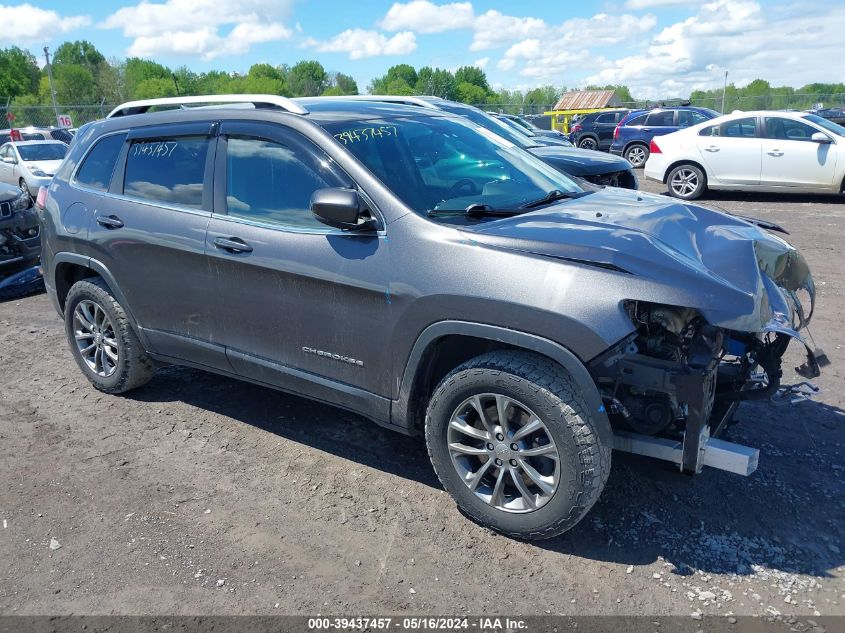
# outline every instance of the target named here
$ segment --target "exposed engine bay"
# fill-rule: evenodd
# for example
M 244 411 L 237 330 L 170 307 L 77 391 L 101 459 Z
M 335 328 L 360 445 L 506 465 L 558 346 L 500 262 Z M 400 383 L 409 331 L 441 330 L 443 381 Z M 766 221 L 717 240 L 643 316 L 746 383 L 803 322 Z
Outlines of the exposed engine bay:
M 0 294 L 22 287 L 27 287 L 41 279 L 37 268 L 40 254 L 40 229 L 36 212 L 27 196 L 25 200 L 22 196 L 9 201 L 0 202 Z

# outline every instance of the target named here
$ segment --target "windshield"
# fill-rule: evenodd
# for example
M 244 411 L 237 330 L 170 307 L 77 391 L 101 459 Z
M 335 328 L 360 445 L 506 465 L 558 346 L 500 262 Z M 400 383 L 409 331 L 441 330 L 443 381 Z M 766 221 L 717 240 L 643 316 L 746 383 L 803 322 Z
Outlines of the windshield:
M 845 137 L 845 127 L 842 126 L 820 116 L 812 114 L 808 114 L 803 117 L 805 119 L 812 122 L 837 135 Z
M 516 120 L 504 117 L 495 119 L 498 121 L 506 125 L 514 131 L 519 134 L 524 135 L 528 137 L 536 137 L 537 135 L 534 131 L 524 127 L 519 124 Z
M 375 119 L 327 123 L 323 126 L 413 211 L 423 214 L 433 211 L 462 211 L 473 205 L 485 205 L 493 210 L 514 210 L 526 203 L 540 199 L 554 191 L 581 193 L 585 190 L 569 178 L 532 155 L 514 146 L 506 140 L 463 119 L 431 116 L 417 118 Z
M 42 143 L 31 145 L 20 145 L 16 146 L 22 160 L 25 161 L 41 161 L 62 160 L 65 156 L 68 146 L 63 143 Z

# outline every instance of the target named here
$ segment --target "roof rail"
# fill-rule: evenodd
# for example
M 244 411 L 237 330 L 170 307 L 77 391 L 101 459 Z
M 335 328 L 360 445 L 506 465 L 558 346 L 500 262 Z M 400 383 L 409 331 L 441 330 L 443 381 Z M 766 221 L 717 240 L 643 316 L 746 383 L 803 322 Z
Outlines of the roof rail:
M 145 113 L 152 107 L 161 106 L 178 106 L 182 107 L 195 104 L 226 103 L 252 103 L 255 108 L 278 108 L 296 114 L 308 114 L 308 110 L 301 105 L 288 98 L 276 95 L 260 94 L 227 94 L 223 95 L 204 95 L 162 98 L 133 101 L 122 104 L 110 112 L 107 118 Z
M 321 97 L 321 99 L 355 100 L 388 103 L 394 103 L 418 106 L 431 109 L 438 109 L 434 102 L 439 97 L 419 96 L 381 95 L 351 95 L 347 96 L 335 96 Z

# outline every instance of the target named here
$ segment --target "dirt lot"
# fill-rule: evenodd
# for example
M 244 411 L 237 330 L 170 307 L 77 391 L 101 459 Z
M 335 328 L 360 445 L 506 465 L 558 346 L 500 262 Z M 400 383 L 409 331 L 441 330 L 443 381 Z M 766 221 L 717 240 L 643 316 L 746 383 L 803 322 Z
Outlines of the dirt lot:
M 491 534 L 466 520 L 438 484 L 420 442 L 381 429 L 353 415 L 281 393 L 187 369 L 162 369 L 149 385 L 123 398 L 96 393 L 80 374 L 67 349 L 60 321 L 43 294 L 0 306 L 0 613 L 164 613 L 509 614 L 778 614 L 802 616 L 845 614 L 845 544 L 843 446 L 845 270 L 845 204 L 841 199 L 722 194 L 705 203 L 784 224 L 813 267 L 820 294 L 812 334 L 833 361 L 818 382 L 825 391 L 819 401 L 782 409 L 766 404 L 743 404 L 731 439 L 762 449 L 759 471 L 749 478 L 709 470 L 692 479 L 654 461 L 617 454 L 603 498 L 585 520 L 565 537 L 530 545 Z

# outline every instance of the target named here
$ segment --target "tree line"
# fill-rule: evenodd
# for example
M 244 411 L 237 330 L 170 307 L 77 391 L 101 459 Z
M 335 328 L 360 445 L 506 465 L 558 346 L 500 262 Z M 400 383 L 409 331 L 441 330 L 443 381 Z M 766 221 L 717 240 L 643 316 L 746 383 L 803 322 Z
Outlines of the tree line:
M 215 71 L 196 73 L 184 66 L 173 69 L 151 60 L 137 58 L 108 59 L 89 41 L 64 42 L 55 50 L 52 61 L 53 86 L 59 106 L 114 104 L 130 100 L 174 96 L 231 93 L 261 93 L 287 96 L 356 95 L 360 88 L 350 75 L 325 69 L 318 60 L 303 60 L 292 65 L 260 63 L 252 65 L 246 73 Z M 373 79 L 366 90 L 372 94 L 413 95 L 433 95 L 461 102 L 487 106 L 510 112 L 541 112 L 553 105 L 566 90 L 563 86 L 545 85 L 526 92 L 492 88 L 483 69 L 473 66 L 463 66 L 454 71 L 426 66 L 418 69 L 408 64 L 390 66 L 384 75 Z M 758 79 L 743 87 L 729 85 L 725 93 L 725 109 L 805 109 L 820 101 L 828 105 L 842 105 L 845 84 L 809 84 L 801 88 L 773 87 L 766 81 Z M 0 97 L 10 99 L 9 110 L 16 113 L 52 104 L 46 68 L 40 68 L 34 54 L 15 46 L 0 50 Z M 655 103 L 636 99 L 625 85 L 587 86 L 588 89 L 613 89 L 624 105 L 642 107 Z M 720 108 L 723 89 L 691 92 L 690 99 L 694 104 Z

